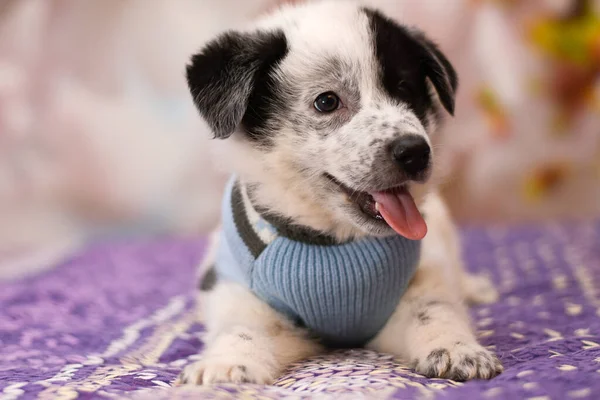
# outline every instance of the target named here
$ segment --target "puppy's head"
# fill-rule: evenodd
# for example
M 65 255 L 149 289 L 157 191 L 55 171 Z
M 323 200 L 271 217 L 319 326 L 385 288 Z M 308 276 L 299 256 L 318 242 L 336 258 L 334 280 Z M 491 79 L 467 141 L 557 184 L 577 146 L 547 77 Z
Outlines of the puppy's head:
M 345 2 L 321 2 L 284 8 L 246 32 L 227 32 L 209 43 L 193 57 L 187 69 L 187 80 L 197 108 L 227 149 L 223 155 L 238 174 L 255 188 L 253 195 L 262 206 L 288 217 L 293 221 L 344 238 L 363 235 L 388 235 L 395 231 L 407 237 L 417 239 L 425 236 L 426 226 L 418 210 L 432 174 L 435 157 L 430 138 L 444 112 L 453 113 L 457 78 L 454 69 L 440 50 L 420 32 L 400 25 L 376 11 Z

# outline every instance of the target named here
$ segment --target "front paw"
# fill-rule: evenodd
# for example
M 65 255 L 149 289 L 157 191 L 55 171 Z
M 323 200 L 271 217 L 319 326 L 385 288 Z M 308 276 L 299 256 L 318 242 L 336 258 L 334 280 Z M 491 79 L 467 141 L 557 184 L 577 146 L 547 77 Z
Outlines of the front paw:
M 263 363 L 259 363 L 254 360 L 244 357 L 236 357 L 229 359 L 212 356 L 185 367 L 177 379 L 176 385 L 192 384 L 193 385 L 209 385 L 219 383 L 232 383 L 239 384 L 244 383 L 271 384 L 275 378 L 275 374 L 267 364 Z
M 453 346 L 445 347 L 441 346 L 433 349 L 425 356 L 414 361 L 414 367 L 415 371 L 430 378 L 443 378 L 458 381 L 466 381 L 472 379 L 490 379 L 502 373 L 503 368 L 497 357 L 492 353 L 477 343 L 465 344 L 467 343 L 457 342 Z

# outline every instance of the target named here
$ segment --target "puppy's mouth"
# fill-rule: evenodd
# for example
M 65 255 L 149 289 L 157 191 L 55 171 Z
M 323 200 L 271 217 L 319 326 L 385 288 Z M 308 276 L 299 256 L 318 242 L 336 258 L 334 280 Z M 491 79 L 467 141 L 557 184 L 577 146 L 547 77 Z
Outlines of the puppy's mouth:
M 406 183 L 383 190 L 365 191 L 357 191 L 345 185 L 330 174 L 325 174 L 326 178 L 332 182 L 347 196 L 348 200 L 356 205 L 364 215 L 372 219 L 386 224 L 399 234 L 409 239 L 416 240 L 422 239 L 427 234 L 427 226 L 425 221 L 417 207 L 415 202 L 409 191 Z

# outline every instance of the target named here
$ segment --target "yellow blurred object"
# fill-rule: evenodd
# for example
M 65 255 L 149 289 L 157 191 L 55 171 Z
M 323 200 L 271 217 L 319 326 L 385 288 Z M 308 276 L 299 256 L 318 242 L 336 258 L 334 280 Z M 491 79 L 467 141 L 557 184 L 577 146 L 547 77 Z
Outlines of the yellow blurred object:
M 551 18 L 543 17 L 537 22 L 533 24 L 529 32 L 532 44 L 548 57 L 550 62 L 549 68 L 552 77 L 545 94 L 553 97 L 558 105 L 557 115 L 553 124 L 552 134 L 564 134 L 570 131 L 571 124 L 575 117 L 588 108 L 594 108 L 594 88 L 600 76 L 600 16 L 594 10 L 590 1 L 573 2 L 574 8 L 571 15 L 561 18 Z
M 597 96 L 593 96 L 595 97 L 592 100 L 592 107 L 591 107 L 593 112 L 598 113 L 600 114 L 600 100 Z
M 532 42 L 546 53 L 557 60 L 572 63 L 584 67 L 589 67 L 600 62 L 600 52 L 599 48 L 600 38 L 600 16 L 595 13 L 591 5 L 585 7 L 583 13 L 572 18 L 558 19 L 542 19 L 531 27 L 530 36 Z
M 550 164 L 535 170 L 530 176 L 526 177 L 524 188 L 524 195 L 527 200 L 537 202 L 547 196 L 564 182 L 569 173 L 569 166 L 565 164 Z
M 493 90 L 487 87 L 482 87 L 478 92 L 476 96 L 476 101 L 484 113 L 491 127 L 493 136 L 502 139 L 509 137 L 510 130 L 508 118 L 504 109 Z

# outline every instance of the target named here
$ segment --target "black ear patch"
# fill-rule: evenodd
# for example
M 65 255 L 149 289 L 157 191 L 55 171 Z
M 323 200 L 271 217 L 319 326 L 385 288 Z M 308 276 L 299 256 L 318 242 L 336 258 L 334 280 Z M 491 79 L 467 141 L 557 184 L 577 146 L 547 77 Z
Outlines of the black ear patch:
M 452 115 L 454 114 L 456 92 L 458 87 L 458 76 L 452 65 L 446 57 L 434 43 L 428 39 L 420 32 L 413 33 L 429 54 L 424 59 L 424 66 L 427 71 L 427 75 L 436 89 L 441 102 L 445 109 Z
M 287 41 L 283 31 L 246 33 L 232 32 L 225 33 L 209 43 L 197 54 L 193 56 L 187 67 L 187 82 L 197 108 L 212 129 L 216 138 L 224 139 L 230 136 L 241 123 L 250 138 L 259 140 L 271 113 L 276 94 L 272 69 L 284 58 L 288 51 Z
M 421 32 L 401 26 L 376 10 L 366 8 L 362 9 L 368 17 L 373 37 L 376 57 L 380 65 L 382 83 L 384 88 L 392 97 L 411 105 L 418 117 L 425 122 L 427 112 L 432 106 L 432 101 L 428 93 L 426 78 L 430 80 L 437 92 L 442 105 L 450 114 L 454 113 L 455 94 L 458 86 L 457 74 L 451 64 L 435 44 L 426 38 Z

